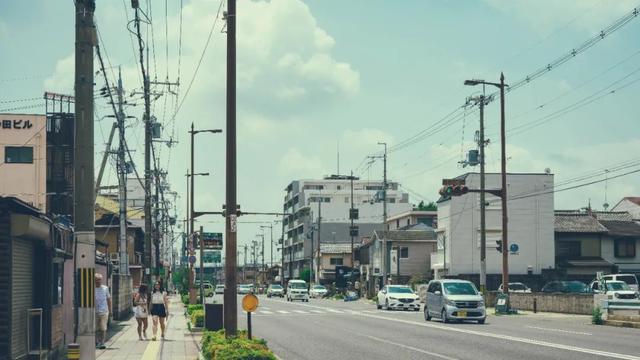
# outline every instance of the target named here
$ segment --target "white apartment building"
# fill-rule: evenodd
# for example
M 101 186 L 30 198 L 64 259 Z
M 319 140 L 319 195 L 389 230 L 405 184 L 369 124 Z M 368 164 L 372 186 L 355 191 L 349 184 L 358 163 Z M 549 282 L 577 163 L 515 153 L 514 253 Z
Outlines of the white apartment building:
M 509 253 L 509 263 L 510 281 L 533 281 L 527 277 L 539 277 L 542 273 L 555 267 L 554 232 L 553 174 L 520 174 L 512 173 L 507 175 L 507 184 L 508 202 L 507 206 L 508 222 L 508 242 L 510 247 L 516 244 L 518 249 Z M 470 192 L 462 196 L 442 197 L 438 202 L 438 225 L 437 229 L 438 251 L 431 255 L 431 267 L 435 277 L 466 277 L 472 280 L 478 280 L 480 271 L 480 193 Z M 486 243 L 487 285 L 489 290 L 495 290 L 501 282 L 502 264 L 502 254 L 496 250 L 498 240 L 502 240 L 502 217 L 501 198 L 486 193 Z M 480 189 L 480 175 L 476 173 L 468 173 L 455 179 L 465 179 L 468 189 Z M 486 174 L 486 189 L 501 189 L 501 174 Z
M 349 210 L 351 206 L 351 181 L 348 176 L 338 175 L 332 175 L 320 180 L 294 180 L 284 189 L 287 193 L 284 199 L 284 212 L 292 214 L 284 219 L 285 232 L 284 273 L 285 278 L 299 277 L 302 268 L 309 268 L 312 253 L 311 248 L 312 242 L 317 242 L 318 234 L 313 230 L 317 227 L 319 213 L 321 213 L 320 238 L 322 243 L 350 243 L 351 239 L 349 228 L 350 223 Z M 353 196 L 354 206 L 359 212 L 359 218 L 353 222 L 360 228 L 356 243 L 361 236 L 372 234 L 375 229 L 383 229 L 383 182 L 362 180 L 356 178 L 353 182 Z M 412 206 L 409 202 L 408 194 L 399 190 L 397 182 L 387 182 L 387 217 L 412 210 Z

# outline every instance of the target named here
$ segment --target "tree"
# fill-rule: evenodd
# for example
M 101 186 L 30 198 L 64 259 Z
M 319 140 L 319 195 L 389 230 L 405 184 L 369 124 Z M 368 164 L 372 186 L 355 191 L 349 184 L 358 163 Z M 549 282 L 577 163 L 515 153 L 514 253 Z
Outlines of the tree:
M 300 272 L 300 279 L 305 281 L 308 282 L 310 281 L 310 273 L 311 275 L 310 269 L 306 268 Z
M 423 211 L 437 211 L 437 204 L 434 202 L 429 202 L 429 203 L 425 205 L 423 200 L 418 205 L 417 207 L 414 207 L 414 210 Z

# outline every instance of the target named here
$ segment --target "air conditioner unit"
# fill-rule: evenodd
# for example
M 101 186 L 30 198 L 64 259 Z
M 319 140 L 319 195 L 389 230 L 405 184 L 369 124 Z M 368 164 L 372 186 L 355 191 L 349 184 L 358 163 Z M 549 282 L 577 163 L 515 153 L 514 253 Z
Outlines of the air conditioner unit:
M 114 263 L 118 263 L 119 261 L 119 253 L 115 252 L 111 253 L 109 253 L 109 258 L 110 262 Z

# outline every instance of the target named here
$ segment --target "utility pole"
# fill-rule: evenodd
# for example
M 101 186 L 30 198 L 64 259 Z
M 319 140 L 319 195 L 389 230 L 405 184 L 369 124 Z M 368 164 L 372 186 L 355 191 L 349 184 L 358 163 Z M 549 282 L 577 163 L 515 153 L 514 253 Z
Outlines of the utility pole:
M 159 228 L 161 222 L 159 218 L 160 214 L 159 189 L 161 185 L 160 183 L 159 170 L 157 164 L 159 164 L 159 158 L 156 162 L 155 152 L 154 155 L 154 163 L 157 166 L 154 166 L 155 188 L 154 205 L 155 203 L 154 212 L 154 219 L 153 230 L 155 249 L 155 269 L 154 273 L 156 280 L 159 278 L 160 272 L 161 263 L 160 256 L 160 235 L 161 233 Z
M 282 233 L 281 242 L 282 240 L 281 247 L 281 286 L 285 287 L 284 286 L 284 264 L 285 256 L 284 251 L 285 253 L 285 226 L 284 219 L 285 215 L 283 211 L 282 224 Z
M 75 102 L 75 141 L 74 156 L 75 160 L 74 173 L 74 215 L 76 250 L 75 254 L 77 297 L 75 303 L 77 311 L 76 341 L 80 349 L 80 359 L 87 360 L 95 360 L 95 315 L 94 294 L 95 290 L 94 279 L 95 270 L 94 167 L 94 73 L 93 62 L 97 36 L 93 18 L 95 9 L 95 0 L 75 0 Z
M 270 255 L 270 266 L 273 266 L 273 225 L 271 224 L 269 225 L 261 225 L 260 227 L 261 229 L 268 228 L 270 229 L 270 240 L 271 244 Z
M 117 118 L 119 133 L 118 166 L 119 192 L 119 220 L 120 224 L 119 245 L 120 252 L 119 257 L 119 275 L 129 275 L 129 267 L 127 243 L 127 197 L 126 174 L 125 147 L 125 117 L 123 109 L 123 91 L 121 73 L 119 68 L 119 73 L 117 93 L 118 99 L 118 109 Z
M 151 283 L 150 269 L 152 265 L 152 234 L 153 230 L 152 226 L 151 191 L 152 182 L 151 173 L 151 154 L 152 128 L 150 110 L 150 87 L 148 75 L 144 65 L 144 45 L 142 39 L 140 27 L 139 6 L 138 1 L 132 1 L 132 6 L 135 11 L 134 21 L 138 40 L 139 50 L 139 59 L 141 71 L 143 79 L 143 86 L 145 110 L 143 116 L 143 120 L 145 127 L 145 135 L 144 139 L 145 143 L 144 160 L 145 169 L 144 176 L 145 198 L 144 206 L 145 226 L 144 261 L 146 283 Z
M 507 192 L 506 169 L 506 161 L 505 110 L 505 98 L 504 100 L 505 90 L 504 76 L 501 72 L 500 83 L 500 95 L 501 117 L 501 160 L 502 194 L 502 240 L 503 249 L 502 253 L 503 263 L 503 272 L 502 276 L 503 290 L 506 295 L 509 291 L 509 277 L 508 254 L 509 250 L 508 241 L 508 227 L 507 204 Z
M 351 267 L 355 267 L 354 241 L 354 237 L 352 232 L 354 228 L 354 217 L 352 213 L 354 208 L 353 183 L 354 179 L 353 175 L 353 171 L 351 169 L 350 180 L 350 193 L 351 207 L 350 218 L 351 222 L 350 226 L 351 248 Z
M 198 235 L 200 250 L 199 248 L 200 254 L 200 272 L 199 276 L 200 284 L 199 289 L 200 287 L 200 293 L 201 303 L 203 304 L 205 303 L 204 290 L 204 260 L 203 262 L 204 254 L 204 245 L 203 226 L 200 226 L 200 231 Z
M 261 237 L 261 253 L 262 261 L 261 266 L 262 270 L 265 270 L 265 261 L 264 244 L 265 246 L 264 237 L 264 232 L 262 228 L 262 232 L 259 236 Z
M 320 251 L 321 247 L 321 220 L 322 222 L 321 211 L 322 207 L 321 205 L 323 201 L 322 194 L 320 194 L 318 205 L 318 220 L 317 225 L 318 231 L 316 252 L 317 252 L 316 266 L 315 281 L 317 285 L 320 281 L 320 261 L 321 255 Z M 313 248 L 312 251 L 312 265 L 314 257 L 313 254 Z
M 387 142 L 379 142 L 378 144 L 384 146 L 383 165 L 383 223 L 384 231 L 388 230 L 387 229 L 387 166 Z M 388 255 L 387 243 L 386 238 L 387 238 L 386 234 L 383 238 L 383 262 L 382 260 L 383 268 L 383 282 L 382 286 L 386 285 L 389 271 L 388 268 L 388 263 L 387 259 Z
M 227 0 L 227 12 L 225 18 L 227 22 L 227 95 L 226 124 L 227 128 L 226 137 L 226 206 L 225 231 L 227 240 L 225 270 L 226 276 L 225 280 L 226 290 L 224 294 L 224 322 L 225 334 L 227 338 L 237 336 L 237 285 L 236 272 L 237 250 L 237 197 L 236 138 L 236 0 Z
M 195 187 L 194 180 L 195 182 L 194 169 L 194 138 L 196 133 L 194 130 L 194 124 L 192 121 L 190 135 L 191 142 L 190 140 L 190 148 L 191 152 L 190 161 L 190 170 L 191 168 L 190 177 L 190 190 L 191 188 L 190 197 L 190 208 L 189 212 L 190 224 L 191 233 L 194 233 L 194 199 Z M 194 240 L 193 238 L 195 248 L 195 237 Z

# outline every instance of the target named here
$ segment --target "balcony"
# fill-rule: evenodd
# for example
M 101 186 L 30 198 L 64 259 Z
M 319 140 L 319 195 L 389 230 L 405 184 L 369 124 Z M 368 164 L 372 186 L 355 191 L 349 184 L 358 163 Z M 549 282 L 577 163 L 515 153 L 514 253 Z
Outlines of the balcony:
M 294 254 L 294 260 L 298 261 L 299 260 L 303 260 L 305 258 L 304 255 L 304 251 L 302 250 L 300 251 L 296 251 Z

